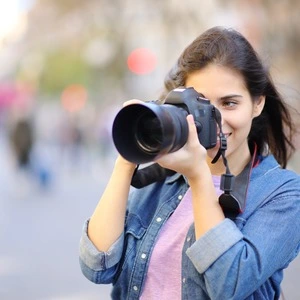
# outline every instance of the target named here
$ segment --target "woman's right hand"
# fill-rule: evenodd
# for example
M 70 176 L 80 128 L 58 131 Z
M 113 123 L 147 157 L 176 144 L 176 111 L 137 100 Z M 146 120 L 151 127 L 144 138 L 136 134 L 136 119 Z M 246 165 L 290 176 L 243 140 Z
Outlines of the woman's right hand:
M 130 99 L 132 100 L 128 100 L 123 103 L 123 107 L 133 104 L 141 104 L 145 103 L 144 101 L 137 99 Z

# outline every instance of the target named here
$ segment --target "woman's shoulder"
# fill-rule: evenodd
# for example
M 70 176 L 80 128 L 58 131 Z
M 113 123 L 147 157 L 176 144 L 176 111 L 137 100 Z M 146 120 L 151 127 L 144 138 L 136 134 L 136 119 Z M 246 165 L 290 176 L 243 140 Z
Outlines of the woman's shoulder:
M 293 198 L 300 203 L 300 175 L 291 170 L 281 168 L 281 167 L 272 155 L 268 155 L 270 156 L 263 157 L 258 165 L 252 170 L 250 187 L 251 195 L 261 196 L 266 195 L 272 196 L 271 198 L 277 195 L 293 195 Z
M 282 168 L 276 160 L 273 155 L 270 155 L 266 156 L 261 156 L 259 160 L 259 164 L 252 170 L 251 179 L 264 178 L 279 178 L 281 182 L 283 181 L 287 181 L 294 180 L 299 181 L 300 179 L 300 175 L 295 172 L 291 170 Z
M 293 171 L 281 168 L 273 156 L 270 155 L 263 158 L 257 166 L 252 171 L 250 183 L 248 188 L 247 207 L 244 215 L 245 219 L 260 207 L 264 207 L 269 204 L 275 204 L 276 209 L 272 208 L 272 205 L 268 206 L 271 209 L 276 210 L 283 210 L 287 207 L 289 207 L 295 211 L 300 212 L 300 176 Z

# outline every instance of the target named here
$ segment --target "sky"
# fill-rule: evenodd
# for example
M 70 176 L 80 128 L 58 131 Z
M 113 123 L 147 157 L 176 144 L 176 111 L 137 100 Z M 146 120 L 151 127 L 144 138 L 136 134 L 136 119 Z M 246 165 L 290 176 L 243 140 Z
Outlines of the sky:
M 32 4 L 33 4 L 34 0 L 0 0 L 0 41 L 2 40 L 17 27 L 20 22 L 21 17 L 22 19 L 22 14 L 28 10 Z

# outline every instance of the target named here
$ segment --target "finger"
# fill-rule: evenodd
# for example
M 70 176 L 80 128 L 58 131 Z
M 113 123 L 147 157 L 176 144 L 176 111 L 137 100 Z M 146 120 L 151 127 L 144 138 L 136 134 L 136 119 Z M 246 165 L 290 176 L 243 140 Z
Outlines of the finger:
M 200 143 L 198 134 L 196 125 L 195 124 L 194 120 L 193 115 L 189 115 L 188 114 L 187 119 L 189 130 L 189 134 L 187 142 L 188 145 L 194 147 L 198 147 Z
M 130 100 L 129 100 L 123 103 L 123 107 L 133 104 L 140 104 L 145 103 L 141 100 L 136 99 L 132 99 Z
M 194 119 L 193 115 L 189 114 L 191 115 L 188 115 L 186 119 L 187 119 L 189 131 L 189 135 L 191 135 L 193 137 L 197 136 L 197 130 Z

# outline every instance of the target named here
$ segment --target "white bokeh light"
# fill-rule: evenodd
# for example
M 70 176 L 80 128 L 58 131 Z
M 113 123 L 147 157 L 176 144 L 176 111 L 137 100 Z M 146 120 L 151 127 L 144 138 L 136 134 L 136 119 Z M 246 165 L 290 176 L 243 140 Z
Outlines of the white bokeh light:
M 30 0 L 0 0 L 0 41 L 1 41 L 11 34 L 16 30 L 18 31 L 21 29 L 20 26 L 22 27 L 24 23 L 24 15 L 25 11 L 29 8 L 34 1 Z
M 0 39 L 2 39 L 12 31 L 15 26 L 17 26 L 19 15 L 20 13 L 19 4 L 17 0 L 9 0 L 11 1 L 0 0 Z

